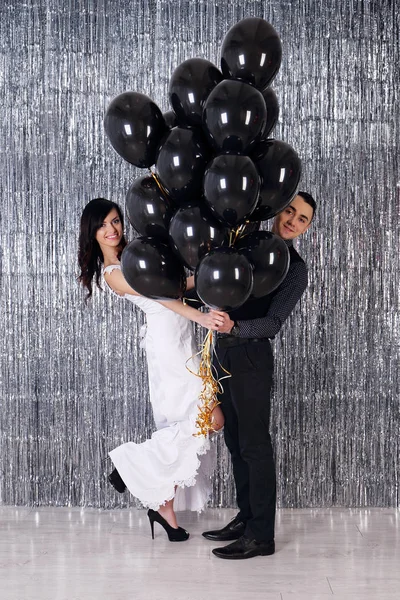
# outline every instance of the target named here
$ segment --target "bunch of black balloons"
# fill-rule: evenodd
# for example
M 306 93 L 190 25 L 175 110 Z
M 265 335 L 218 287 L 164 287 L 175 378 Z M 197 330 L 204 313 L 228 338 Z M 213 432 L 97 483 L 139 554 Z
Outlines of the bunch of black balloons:
M 210 307 L 226 310 L 237 308 L 251 296 L 260 297 L 276 289 L 287 273 L 289 257 L 285 243 L 275 234 L 259 230 L 260 221 L 270 219 L 289 204 L 296 192 L 302 167 L 298 155 L 287 143 L 268 138 L 278 119 L 279 107 L 275 92 L 269 87 L 280 67 L 282 51 L 279 37 L 273 26 L 261 18 L 245 18 L 228 31 L 221 48 L 221 71 L 208 60 L 197 58 L 186 60 L 174 70 L 169 85 L 169 98 L 172 109 L 164 114 L 148 96 L 138 92 L 126 92 L 116 97 L 108 107 L 104 123 L 106 132 L 114 148 L 125 160 L 140 168 L 152 168 L 148 173 L 134 180 L 128 191 L 126 202 L 128 218 L 140 236 L 124 248 L 121 260 L 123 273 L 128 282 L 138 293 L 154 299 L 179 298 L 185 293 L 185 268 L 195 271 L 195 286 L 200 299 Z

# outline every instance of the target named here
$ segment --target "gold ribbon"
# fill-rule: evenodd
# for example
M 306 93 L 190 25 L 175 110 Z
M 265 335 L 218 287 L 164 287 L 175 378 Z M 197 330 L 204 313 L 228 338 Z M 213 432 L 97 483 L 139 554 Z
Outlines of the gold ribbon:
M 220 404 L 216 394 L 224 392 L 221 381 L 226 378 L 232 375 L 220 365 L 221 368 L 227 375 L 218 379 L 216 376 L 217 372 L 212 362 L 214 337 L 214 332 L 209 330 L 203 342 L 201 350 L 186 361 L 186 368 L 193 374 L 201 378 L 203 382 L 202 390 L 199 395 L 200 402 L 198 416 L 196 420 L 196 427 L 199 431 L 192 435 L 197 436 L 202 435 L 206 437 L 210 431 L 214 431 L 212 411 Z M 199 368 L 197 374 L 188 367 L 187 363 L 199 354 L 201 357 Z
M 247 220 L 236 228 L 235 231 L 233 228 L 230 232 L 229 237 L 229 246 L 233 246 L 238 239 L 243 236 L 243 232 L 245 231 L 245 227 L 251 222 Z
M 169 198 L 170 196 L 169 194 L 161 182 L 159 178 L 155 172 L 151 170 L 150 169 L 150 173 L 153 178 L 155 181 L 160 191 Z
M 182 297 L 182 303 L 185 305 L 187 305 L 188 302 L 195 302 L 201 304 L 203 303 L 200 300 L 193 298 Z

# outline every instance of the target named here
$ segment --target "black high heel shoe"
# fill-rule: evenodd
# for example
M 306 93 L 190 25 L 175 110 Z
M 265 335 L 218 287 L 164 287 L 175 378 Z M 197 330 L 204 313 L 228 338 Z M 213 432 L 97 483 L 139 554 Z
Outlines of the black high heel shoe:
M 124 493 L 125 489 L 126 491 L 126 486 L 117 470 L 118 469 L 114 469 L 111 474 L 108 475 L 108 480 L 115 489 L 120 493 Z
M 166 532 L 168 536 L 169 541 L 173 542 L 177 542 L 186 541 L 189 537 L 189 533 L 180 527 L 176 529 L 170 526 L 166 520 L 156 511 L 149 509 L 147 514 L 150 522 L 152 535 L 152 539 L 154 539 L 154 522 L 158 522 L 162 526 Z

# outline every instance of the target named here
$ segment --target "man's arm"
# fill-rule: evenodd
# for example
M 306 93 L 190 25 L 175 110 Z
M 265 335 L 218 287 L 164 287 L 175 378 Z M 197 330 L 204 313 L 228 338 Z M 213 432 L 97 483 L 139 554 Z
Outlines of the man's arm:
M 239 328 L 238 337 L 247 338 L 272 338 L 278 333 L 284 322 L 289 316 L 305 290 L 308 282 L 307 269 L 304 263 L 300 262 L 296 262 L 290 266 L 288 273 L 284 280 L 280 286 L 272 301 L 266 316 L 261 318 L 237 321 Z M 225 315 L 224 324 L 218 328 L 218 332 L 223 333 L 230 333 L 234 323 L 226 312 Z

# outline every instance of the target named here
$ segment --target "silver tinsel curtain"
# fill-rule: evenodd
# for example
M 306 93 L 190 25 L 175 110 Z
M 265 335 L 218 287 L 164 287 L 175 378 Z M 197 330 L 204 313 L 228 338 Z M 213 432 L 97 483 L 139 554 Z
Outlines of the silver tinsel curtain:
M 296 246 L 309 265 L 310 285 L 303 299 L 275 342 L 276 372 L 272 427 L 276 453 L 280 506 L 399 506 L 399 263 L 398 238 L 399 171 L 399 14 L 391 0 L 81 0 L 4 0 L 0 7 L 1 195 L 1 292 L 0 503 L 14 504 L 121 506 L 134 501 L 117 496 L 105 480 L 107 451 L 123 441 L 147 439 L 153 429 L 144 359 L 137 337 L 144 317 L 129 304 L 98 291 L 87 307 L 77 281 L 77 237 L 81 208 L 93 197 L 104 196 L 124 205 L 125 194 L 132 180 L 142 173 L 117 156 L 104 135 L 102 120 L 111 98 L 129 89 L 146 93 L 164 110 L 168 109 L 167 91 L 170 74 L 179 63 L 191 57 L 204 57 L 219 65 L 219 46 L 228 28 L 245 16 L 261 16 L 273 24 L 283 41 L 283 65 L 273 86 L 280 102 L 280 118 L 274 136 L 291 144 L 303 159 L 302 188 L 314 194 L 320 204 L 314 226 Z M 219 464 L 214 483 L 213 506 L 233 506 L 234 496 L 230 462 L 222 440 L 217 441 Z

